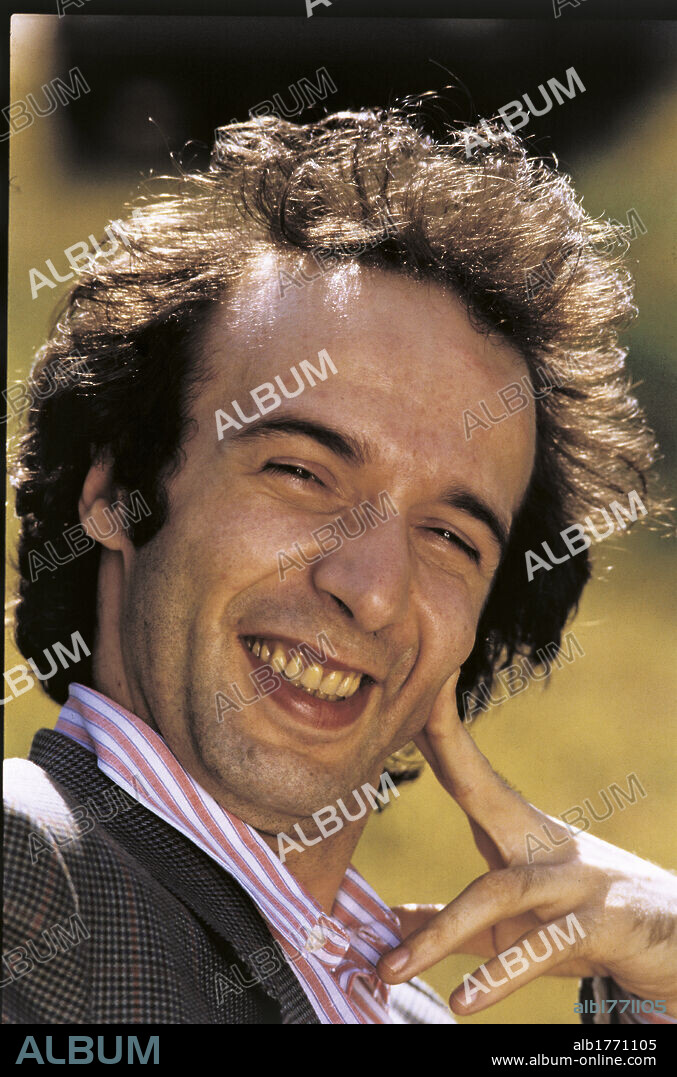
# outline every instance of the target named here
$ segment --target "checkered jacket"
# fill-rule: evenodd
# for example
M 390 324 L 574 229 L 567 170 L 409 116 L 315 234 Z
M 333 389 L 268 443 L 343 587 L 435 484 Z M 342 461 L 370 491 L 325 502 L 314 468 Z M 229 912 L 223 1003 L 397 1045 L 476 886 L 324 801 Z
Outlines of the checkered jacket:
M 275 958 L 274 942 L 266 924 L 248 894 L 218 864 L 175 829 L 126 795 L 98 769 L 96 756 L 60 733 L 42 729 L 35 737 L 28 760 L 12 759 L 5 763 L 5 900 L 2 985 L 3 1022 L 13 1024 L 89 1023 L 190 1024 L 319 1023 L 290 965 Z M 420 980 L 392 989 L 391 1007 L 395 1021 L 413 1024 L 454 1023 L 448 1007 Z

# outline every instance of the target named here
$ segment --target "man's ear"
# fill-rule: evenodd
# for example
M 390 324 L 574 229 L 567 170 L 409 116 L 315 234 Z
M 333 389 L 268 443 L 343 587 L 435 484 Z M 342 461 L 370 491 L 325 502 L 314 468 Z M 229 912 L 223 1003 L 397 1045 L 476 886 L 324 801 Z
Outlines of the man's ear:
M 112 480 L 113 463 L 110 458 L 104 457 L 92 464 L 84 482 L 78 506 L 80 521 L 88 535 L 109 550 L 123 551 L 131 544 L 126 532 L 125 523 L 114 500 L 115 492 Z

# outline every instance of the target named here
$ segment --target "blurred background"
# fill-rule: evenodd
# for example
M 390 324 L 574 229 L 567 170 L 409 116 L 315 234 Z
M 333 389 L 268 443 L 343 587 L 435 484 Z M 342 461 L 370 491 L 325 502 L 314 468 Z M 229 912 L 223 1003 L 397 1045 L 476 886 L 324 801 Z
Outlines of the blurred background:
M 633 208 L 647 229 L 632 241 L 628 256 L 636 279 L 640 317 L 626 339 L 638 395 L 662 444 L 664 484 L 671 487 L 677 468 L 677 441 L 673 419 L 677 372 L 675 356 L 675 158 L 677 139 L 676 25 L 641 22 L 404 19 L 22 16 L 12 22 L 11 101 L 33 94 L 39 109 L 47 110 L 44 86 L 77 67 L 91 90 L 13 134 L 10 140 L 9 383 L 25 378 L 68 283 L 31 290 L 31 268 L 54 280 L 47 259 L 61 277 L 71 271 L 63 252 L 120 217 L 144 177 L 173 171 L 169 153 L 194 140 L 182 160 L 203 165 L 216 126 L 246 116 L 263 100 L 274 100 L 288 118 L 317 119 L 327 111 L 387 104 L 433 89 L 442 92 L 447 118 L 471 122 L 528 93 L 537 109 L 543 106 L 538 86 L 574 67 L 586 89 L 522 129 L 536 153 L 553 154 L 572 176 L 588 212 L 625 221 Z M 675 555 L 672 541 L 639 527 L 625 539 L 615 535 L 597 549 L 614 567 L 598 571 L 572 626 L 586 654 L 554 674 L 547 690 L 538 684 L 482 716 L 471 726 L 474 737 L 493 765 L 531 801 L 555 816 L 588 798 L 599 815 L 606 813 L 599 792 L 635 773 L 647 795 L 591 828 L 602 838 L 675 868 Z M 354 863 L 388 902 L 448 902 L 485 869 L 463 816 L 427 772 L 368 826 Z M 576 980 L 542 978 L 468 1023 L 575 1023 Z M 36 729 L 54 724 L 58 708 L 36 687 L 5 707 L 5 755 L 26 755 Z M 21 660 L 11 639 L 11 608 L 17 582 L 12 560 L 17 531 L 9 489 L 8 531 L 7 642 L 5 670 Z M 424 977 L 445 996 L 477 965 L 472 958 L 452 957 Z M 317 83 L 317 69 L 325 68 L 336 89 L 310 108 L 291 89 L 303 77 Z M 22 420 L 9 418 L 10 453 Z M 433 131 L 440 109 L 429 109 Z

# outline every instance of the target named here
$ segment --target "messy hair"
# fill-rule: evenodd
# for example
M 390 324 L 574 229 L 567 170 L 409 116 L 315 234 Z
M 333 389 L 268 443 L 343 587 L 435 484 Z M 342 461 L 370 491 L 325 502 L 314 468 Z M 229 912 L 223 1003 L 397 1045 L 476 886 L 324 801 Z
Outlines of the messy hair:
M 525 551 L 557 540 L 561 531 L 634 488 L 648 505 L 647 481 L 656 446 L 631 390 L 618 335 L 635 314 L 631 280 L 610 223 L 590 218 L 567 177 L 506 130 L 479 128 L 461 131 L 450 127 L 442 137 L 430 137 L 413 111 L 396 108 L 331 114 L 319 122 L 296 124 L 272 117 L 218 128 L 209 165 L 148 185 L 124 224 L 124 246 L 95 257 L 72 287 L 49 340 L 40 350 L 33 371 L 34 398 L 14 475 L 21 526 L 16 640 L 27 658 L 78 630 L 92 646 L 96 627 L 96 593 L 100 544 L 53 570 L 31 571 L 31 556 L 78 523 L 78 501 L 85 476 L 95 459 L 111 458 L 115 488 L 124 497 L 137 490 L 151 511 L 128 527 L 135 545 L 147 543 L 168 520 L 166 480 L 181 464 L 192 395 L 205 376 L 194 344 L 209 308 L 240 280 L 248 263 L 263 252 L 276 251 L 289 266 L 312 255 L 324 266 L 353 262 L 441 285 L 462 298 L 477 329 L 502 334 L 520 350 L 534 379 L 546 372 L 554 387 L 536 399 L 537 449 L 532 478 L 479 622 L 474 648 L 462 669 L 457 692 L 462 714 L 464 694 L 489 692 L 496 674 L 520 654 L 548 668 L 592 569 L 588 550 L 525 584 Z M 91 658 L 83 657 L 77 666 L 56 672 L 44 683 L 49 696 L 62 703 L 70 678 L 91 683 Z M 529 287 L 527 281 L 547 264 L 548 287 Z M 41 391 L 57 367 L 61 377 L 55 392 Z M 69 364 L 81 364 L 81 377 L 63 378 Z

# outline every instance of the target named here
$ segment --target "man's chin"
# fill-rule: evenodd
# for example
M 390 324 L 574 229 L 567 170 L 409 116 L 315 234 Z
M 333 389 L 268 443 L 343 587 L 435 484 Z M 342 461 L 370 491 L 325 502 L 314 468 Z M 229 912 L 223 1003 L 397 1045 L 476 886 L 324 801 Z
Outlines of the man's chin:
M 341 800 L 349 813 L 358 812 L 362 785 L 369 784 L 379 786 L 379 777 L 383 769 L 377 762 L 365 767 L 364 752 L 329 763 L 320 761 L 304 747 L 286 748 L 276 743 L 269 744 L 246 739 L 232 744 L 228 753 L 229 765 L 224 767 L 223 743 L 215 754 L 213 743 L 203 748 L 201 769 L 207 778 L 202 783 L 222 807 L 261 832 L 275 835 L 322 812 L 328 817 Z M 240 759 L 240 766 L 231 765 L 233 761 Z

